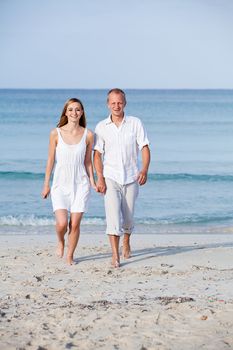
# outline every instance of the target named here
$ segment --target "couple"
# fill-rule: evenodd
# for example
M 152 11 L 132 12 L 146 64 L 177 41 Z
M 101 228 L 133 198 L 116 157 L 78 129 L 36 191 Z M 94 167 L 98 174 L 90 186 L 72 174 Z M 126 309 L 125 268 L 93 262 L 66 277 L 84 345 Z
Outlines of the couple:
M 56 220 L 56 229 L 58 240 L 57 255 L 62 257 L 64 253 L 65 235 L 69 225 L 69 241 L 67 255 L 67 264 L 73 264 L 73 255 L 79 239 L 81 219 L 86 208 L 90 192 L 90 185 L 98 192 L 104 194 L 107 228 L 106 232 L 109 236 L 112 252 L 112 267 L 120 267 L 119 244 L 120 236 L 124 233 L 122 254 L 125 259 L 130 258 L 130 238 L 133 228 L 133 217 L 135 201 L 137 197 L 139 185 L 144 185 L 147 180 L 147 175 L 150 159 L 149 143 L 143 125 L 138 118 L 124 115 L 124 108 L 126 104 L 125 92 L 120 89 L 113 89 L 108 92 L 107 103 L 110 113 L 108 118 L 98 123 L 95 130 L 95 143 L 93 133 L 86 128 L 86 119 L 83 105 L 80 100 L 73 98 L 65 103 L 61 117 L 56 129 L 52 130 L 50 134 L 49 151 L 42 197 L 47 198 L 50 192 L 50 180 L 56 157 L 56 165 L 51 192 L 52 205 Z M 98 179 L 95 184 L 92 162 L 92 151 L 94 143 L 94 165 Z M 137 167 L 139 150 L 141 150 L 142 160 L 141 171 Z M 70 211 L 70 220 L 67 216 Z

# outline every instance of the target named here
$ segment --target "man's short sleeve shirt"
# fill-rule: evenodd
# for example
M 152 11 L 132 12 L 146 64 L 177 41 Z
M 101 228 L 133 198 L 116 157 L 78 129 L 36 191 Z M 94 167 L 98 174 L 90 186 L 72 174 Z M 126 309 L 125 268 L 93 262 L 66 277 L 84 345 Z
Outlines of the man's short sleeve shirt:
M 100 152 L 103 156 L 104 177 L 109 178 L 123 185 L 133 182 L 137 179 L 138 173 L 138 154 L 141 149 L 149 143 L 145 129 L 140 119 L 130 116 L 125 116 L 120 126 L 118 127 L 113 123 L 110 116 L 108 118 L 98 123 L 95 130 L 95 144 L 94 149 Z

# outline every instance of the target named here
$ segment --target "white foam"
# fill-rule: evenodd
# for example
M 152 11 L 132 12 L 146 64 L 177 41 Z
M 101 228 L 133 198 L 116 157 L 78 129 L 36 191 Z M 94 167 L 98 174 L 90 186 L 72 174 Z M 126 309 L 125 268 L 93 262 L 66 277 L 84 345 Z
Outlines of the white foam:
M 54 225 L 55 221 L 54 217 L 39 217 L 35 215 L 25 216 L 27 215 L 21 215 L 17 216 L 7 215 L 9 216 L 4 216 L 0 217 L 0 226 L 47 226 Z M 103 225 L 105 224 L 105 220 L 101 218 L 97 218 L 93 217 L 95 218 L 83 218 L 82 223 L 82 224 L 87 225 Z

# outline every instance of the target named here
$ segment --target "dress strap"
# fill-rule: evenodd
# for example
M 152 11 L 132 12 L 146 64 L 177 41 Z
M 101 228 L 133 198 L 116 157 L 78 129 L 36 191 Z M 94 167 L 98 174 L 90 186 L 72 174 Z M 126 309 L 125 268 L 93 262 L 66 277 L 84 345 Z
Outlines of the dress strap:
M 59 128 L 58 127 L 56 128 L 58 135 L 59 136 L 61 137 L 61 133 Z
M 84 139 L 86 145 L 87 136 L 88 130 L 89 129 L 85 128 L 84 135 L 83 139 Z
M 87 142 L 86 141 L 87 131 L 87 129 L 86 127 L 83 133 L 82 137 L 79 143 Z
M 58 138 L 58 143 L 64 143 L 63 139 L 62 138 L 60 129 L 57 127 L 56 130 L 57 130 Z
M 85 127 L 84 136 L 85 141 L 86 140 L 87 134 L 88 129 L 86 128 Z

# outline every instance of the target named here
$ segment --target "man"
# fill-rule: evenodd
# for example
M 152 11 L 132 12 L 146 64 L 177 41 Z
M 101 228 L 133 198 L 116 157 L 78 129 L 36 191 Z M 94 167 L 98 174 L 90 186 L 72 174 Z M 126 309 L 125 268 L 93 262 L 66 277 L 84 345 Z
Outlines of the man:
M 108 92 L 107 103 L 110 113 L 108 118 L 98 123 L 95 130 L 96 137 L 94 150 L 94 164 L 97 176 L 97 191 L 105 194 L 105 207 L 107 227 L 106 232 L 109 236 L 112 252 L 112 264 L 115 268 L 120 266 L 119 246 L 120 236 L 124 234 L 122 254 L 125 259 L 129 258 L 131 254 L 130 247 L 130 236 L 133 230 L 133 218 L 135 202 L 138 194 L 139 185 L 144 185 L 147 180 L 147 176 L 150 159 L 149 141 L 141 121 L 137 118 L 129 116 L 125 116 L 124 111 L 126 104 L 125 92 L 120 89 L 113 89 Z M 140 149 L 142 156 L 142 167 L 140 172 L 138 168 L 138 152 Z

